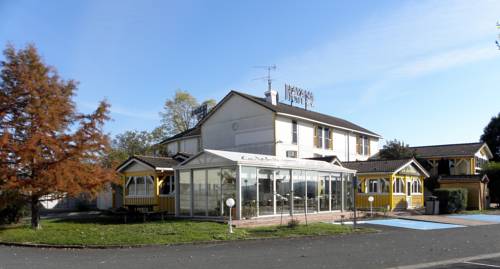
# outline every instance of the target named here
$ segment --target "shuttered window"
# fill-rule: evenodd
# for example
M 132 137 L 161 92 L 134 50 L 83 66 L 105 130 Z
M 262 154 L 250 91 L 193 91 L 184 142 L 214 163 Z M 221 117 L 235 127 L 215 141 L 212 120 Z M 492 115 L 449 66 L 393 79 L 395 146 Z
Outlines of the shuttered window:
M 319 126 L 315 126 L 314 129 L 314 146 L 318 148 L 325 149 L 333 149 L 333 133 L 331 128 L 327 127 Z

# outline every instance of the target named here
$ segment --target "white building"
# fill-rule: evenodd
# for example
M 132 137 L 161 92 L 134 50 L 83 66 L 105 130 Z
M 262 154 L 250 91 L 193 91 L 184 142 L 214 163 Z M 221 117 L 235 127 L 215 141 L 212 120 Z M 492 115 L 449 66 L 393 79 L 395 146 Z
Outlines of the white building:
M 348 161 L 365 160 L 378 152 L 380 135 L 345 120 L 279 102 L 277 91 L 268 91 L 265 98 L 258 97 L 231 90 L 210 112 L 196 127 L 173 137 L 169 138 L 162 142 L 166 147 L 170 156 L 179 152 L 191 154 L 195 154 L 203 149 L 211 149 L 271 155 L 279 157 L 306 158 L 335 155 L 341 161 Z

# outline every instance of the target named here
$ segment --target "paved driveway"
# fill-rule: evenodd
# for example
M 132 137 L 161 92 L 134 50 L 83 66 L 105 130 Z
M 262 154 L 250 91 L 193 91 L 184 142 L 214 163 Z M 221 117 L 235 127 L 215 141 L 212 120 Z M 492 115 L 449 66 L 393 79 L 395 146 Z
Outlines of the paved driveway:
M 349 235 L 343 236 L 278 240 L 265 240 L 234 242 L 219 244 L 164 246 L 130 249 L 84 250 L 42 249 L 9 247 L 0 247 L 0 268 L 138 268 L 144 269 L 149 268 L 232 268 L 301 268 L 381 268 L 425 263 L 489 253 L 500 252 L 500 225 L 485 225 L 472 227 L 438 230 L 424 231 L 382 227 L 382 232 L 378 233 Z

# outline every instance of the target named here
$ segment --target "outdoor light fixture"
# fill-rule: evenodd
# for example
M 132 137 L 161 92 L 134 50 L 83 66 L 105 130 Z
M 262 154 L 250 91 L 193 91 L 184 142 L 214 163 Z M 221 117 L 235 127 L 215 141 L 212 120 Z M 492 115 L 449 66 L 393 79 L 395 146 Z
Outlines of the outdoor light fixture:
M 233 198 L 229 198 L 226 200 L 226 204 L 229 208 L 229 223 L 228 221 L 229 229 L 229 233 L 233 233 L 232 224 L 232 208 L 233 208 L 235 204 L 235 200 Z
M 368 199 L 368 200 L 370 204 L 370 214 L 372 218 L 373 216 L 373 204 L 374 198 L 373 196 L 369 196 Z

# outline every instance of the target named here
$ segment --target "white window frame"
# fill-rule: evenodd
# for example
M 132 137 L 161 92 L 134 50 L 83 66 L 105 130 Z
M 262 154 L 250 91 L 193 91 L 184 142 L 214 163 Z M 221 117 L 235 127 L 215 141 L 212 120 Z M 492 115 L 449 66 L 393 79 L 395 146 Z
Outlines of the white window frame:
M 405 189 L 404 191 L 405 184 L 404 180 L 401 178 L 395 178 L 394 182 L 393 183 L 393 194 L 405 194 Z M 397 192 L 396 190 L 398 186 L 399 188 L 399 190 Z M 399 183 L 401 184 L 398 184 Z
M 371 179 L 366 179 L 365 193 L 370 194 L 386 194 L 389 192 L 385 192 L 383 189 L 383 182 L 385 182 L 385 184 L 388 184 L 388 182 L 386 179 L 382 178 L 369 178 Z M 375 192 L 370 191 L 371 182 L 372 182 L 375 181 L 377 186 L 377 191 Z
M 378 179 L 368 179 L 367 182 L 367 191 L 366 193 L 374 194 L 378 194 L 380 191 L 380 183 Z M 372 185 L 375 186 L 376 186 L 376 191 L 373 190 Z
M 419 179 L 414 179 L 412 182 L 412 186 L 411 193 L 414 194 L 422 194 L 422 187 Z
M 368 156 L 370 153 L 370 140 L 368 136 L 364 135 L 358 135 L 358 138 L 360 142 L 360 153 L 357 148 L 355 152 L 359 155 L 364 156 Z
M 155 196 L 154 183 L 154 177 L 149 175 L 144 175 L 146 176 L 131 176 L 129 177 L 125 186 L 126 190 L 128 188 L 130 184 L 134 184 L 133 189 L 133 193 L 132 193 L 130 188 L 128 194 L 126 197 L 153 197 Z M 141 177 L 145 179 L 144 182 L 144 189 L 146 194 L 137 194 L 137 179 Z M 148 194 L 148 186 L 151 186 L 151 190 Z

